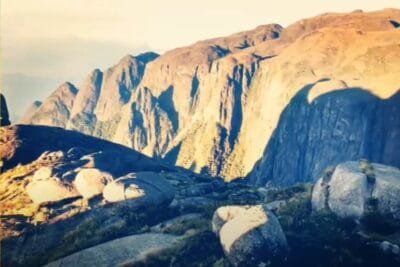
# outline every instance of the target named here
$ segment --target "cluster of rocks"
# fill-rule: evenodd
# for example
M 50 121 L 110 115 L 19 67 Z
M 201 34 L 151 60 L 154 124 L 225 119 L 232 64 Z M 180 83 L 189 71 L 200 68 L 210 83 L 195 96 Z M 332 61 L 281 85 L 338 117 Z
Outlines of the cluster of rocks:
M 54 171 L 52 167 L 40 167 L 29 179 L 31 180 L 26 187 L 26 191 L 33 202 L 39 205 L 53 203 L 64 200 L 80 197 L 89 200 L 101 194 L 105 201 L 109 203 L 115 203 L 127 200 L 139 200 L 131 203 L 138 205 L 158 205 L 171 202 L 174 196 L 174 189 L 162 175 L 152 172 L 143 172 L 131 173 L 115 179 L 112 174 L 100 170 L 96 168 L 78 168 L 68 171 L 68 174 L 76 173 L 75 177 L 71 182 L 67 179 L 53 175 Z

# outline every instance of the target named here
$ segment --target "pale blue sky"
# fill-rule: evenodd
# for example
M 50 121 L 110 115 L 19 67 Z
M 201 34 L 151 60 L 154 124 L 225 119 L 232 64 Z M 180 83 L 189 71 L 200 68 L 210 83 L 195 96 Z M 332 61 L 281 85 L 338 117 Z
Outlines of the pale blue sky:
M 198 40 L 215 37 L 253 28 L 261 24 L 278 23 L 285 26 L 300 19 L 327 12 L 347 12 L 355 9 L 374 10 L 390 7 L 400 8 L 400 0 L 273 0 L 198 0 L 194 1 L 186 0 L 63 0 L 0 0 L 1 38 L 1 70 L 2 76 L 1 89 L 9 98 L 11 113 L 20 115 L 23 108 L 36 98 L 43 98 L 59 84 L 68 79 L 78 84 L 90 70 L 97 67 L 105 68 L 113 64 L 126 54 L 133 54 L 147 50 L 162 52 L 176 47 L 190 44 Z M 26 97 L 21 100 L 21 91 Z

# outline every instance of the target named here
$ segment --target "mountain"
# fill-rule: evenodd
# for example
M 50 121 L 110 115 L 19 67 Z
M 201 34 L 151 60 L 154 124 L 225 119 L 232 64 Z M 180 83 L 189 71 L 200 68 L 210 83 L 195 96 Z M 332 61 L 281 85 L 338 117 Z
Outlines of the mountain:
M 100 76 L 100 71 L 91 74 L 77 93 L 71 96 L 73 105 L 61 111 L 43 113 L 43 106 L 47 106 L 47 99 L 27 123 L 52 125 L 75 129 L 128 146 L 154 158 L 163 158 L 172 163 L 195 171 L 221 176 L 228 180 L 248 176 L 250 182 L 258 184 L 285 185 L 300 181 L 316 180 L 317 173 L 329 165 L 362 157 L 400 167 L 400 160 L 395 151 L 399 146 L 399 119 L 398 98 L 400 66 L 400 31 L 396 25 L 400 20 L 400 9 L 386 9 L 377 12 L 329 13 L 299 21 L 285 28 L 275 24 L 260 26 L 253 30 L 225 37 L 202 41 L 186 47 L 174 49 L 158 57 L 128 56 Z
M 42 104 L 42 102 L 40 101 L 34 101 L 25 112 L 21 119 L 18 122 L 22 124 L 28 124 L 32 119 L 32 118 L 35 114 L 37 110 Z
M 29 124 L 50 125 L 60 127 L 66 127 L 76 95 L 77 95 L 78 90 L 72 83 L 67 82 L 60 85 L 47 99 L 43 101 L 41 105 L 34 105 L 33 107 L 34 113 L 30 113 L 29 114 L 27 110 L 25 117 L 21 118 L 21 122 Z M 32 105 L 29 109 L 32 110 Z

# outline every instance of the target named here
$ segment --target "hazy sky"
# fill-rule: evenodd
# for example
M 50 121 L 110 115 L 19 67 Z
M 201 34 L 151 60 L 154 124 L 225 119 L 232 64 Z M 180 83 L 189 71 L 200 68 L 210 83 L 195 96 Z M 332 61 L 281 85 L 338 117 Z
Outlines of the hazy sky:
M 235 32 L 250 29 L 262 24 L 277 23 L 285 26 L 299 19 L 316 15 L 324 12 L 351 11 L 355 9 L 372 10 L 388 7 L 400 7 L 400 0 L 225 0 L 75 0 L 0 0 L 2 81 L 1 88 L 8 98 L 11 112 L 20 116 L 21 109 L 37 98 L 42 99 L 59 84 L 68 79 L 78 84 L 90 70 L 97 67 L 105 68 L 115 63 L 126 54 L 133 54 L 148 50 L 163 51 L 180 46 L 189 44 L 202 39 L 226 35 Z

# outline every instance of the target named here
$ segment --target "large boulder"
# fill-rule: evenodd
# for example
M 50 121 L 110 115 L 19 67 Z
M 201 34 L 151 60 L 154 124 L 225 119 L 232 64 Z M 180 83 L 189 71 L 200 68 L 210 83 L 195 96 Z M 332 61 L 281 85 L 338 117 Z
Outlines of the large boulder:
M 79 195 L 75 188 L 69 184 L 64 182 L 58 178 L 53 176 L 43 180 L 34 180 L 29 183 L 26 188 L 26 192 L 34 203 L 39 204 L 53 203 L 59 201 L 76 197 L 80 196 Z
M 101 171 L 95 168 L 86 168 L 79 171 L 73 183 L 77 190 L 84 198 L 89 199 L 97 195 L 102 194 L 104 187 L 114 179 L 109 173 Z
M 153 234 L 142 234 L 129 236 L 113 240 L 78 252 L 66 257 L 50 263 L 45 266 L 48 267 L 75 266 L 88 267 L 97 266 L 97 267 L 120 266 L 125 264 L 129 266 L 141 260 L 149 254 L 157 251 L 161 251 L 173 247 L 179 241 L 179 237 L 172 235 L 151 233 Z
M 255 206 L 226 206 L 218 208 L 214 214 L 212 222 L 213 231 L 219 236 L 225 255 L 234 266 L 259 266 L 275 260 L 283 260 L 288 248 L 286 238 L 276 217 L 265 207 L 260 204 Z
M 343 218 L 349 218 L 360 219 L 369 212 L 373 211 L 390 216 L 396 219 L 400 219 L 400 170 L 396 168 L 379 164 L 371 163 L 363 160 L 359 162 L 352 161 L 339 164 L 333 171 L 329 172 L 317 181 L 314 187 L 312 195 L 312 206 L 314 211 L 330 211 Z
M 37 170 L 35 172 L 33 176 L 33 180 L 36 181 L 49 179 L 53 174 L 53 168 L 52 168 L 48 166 L 45 166 L 41 167 Z
M 103 196 L 105 200 L 112 203 L 121 202 L 130 206 L 143 206 L 152 205 L 156 206 L 162 204 L 168 204 L 174 199 L 174 189 L 164 177 L 158 173 L 148 172 L 140 172 L 136 173 L 131 173 L 116 180 L 108 184 L 103 191 Z

